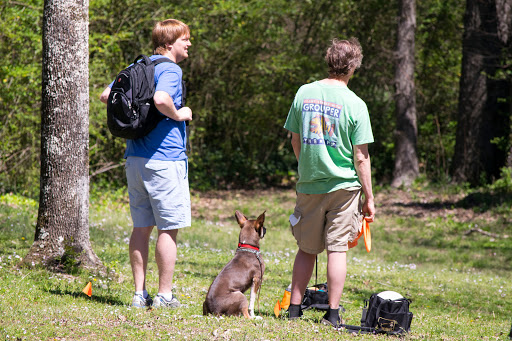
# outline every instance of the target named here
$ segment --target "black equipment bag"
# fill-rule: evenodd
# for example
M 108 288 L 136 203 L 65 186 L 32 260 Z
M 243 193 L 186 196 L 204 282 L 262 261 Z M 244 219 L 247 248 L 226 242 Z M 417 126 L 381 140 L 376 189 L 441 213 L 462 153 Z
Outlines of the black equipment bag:
M 389 334 L 400 334 L 405 332 L 409 332 L 413 316 L 413 314 L 409 310 L 410 301 L 405 298 L 396 299 L 394 300 L 384 299 L 378 296 L 378 293 L 373 293 L 370 299 L 365 301 L 365 307 L 362 314 L 361 325 L 365 327 L 375 328 L 377 333 L 382 332 Z
M 407 298 L 403 298 L 392 300 L 380 298 L 378 292 L 371 295 L 370 300 L 365 300 L 365 305 L 363 309 L 361 321 L 361 326 L 342 325 L 350 332 L 374 333 L 397 334 L 401 334 L 409 332 L 413 316 L 413 313 L 409 311 L 410 302 Z
M 312 308 L 323 310 L 329 310 L 328 297 L 327 284 L 318 284 L 314 285 L 315 289 L 311 289 L 307 288 L 304 294 L 303 300 L 301 304 L 301 309 L 306 310 Z
M 323 283 L 321 284 L 317 284 L 312 287 L 314 288 L 307 288 L 304 294 L 302 303 L 301 304 L 301 310 L 307 310 L 313 308 L 319 310 L 326 311 L 330 308 L 329 304 L 328 295 L 328 290 L 327 283 Z M 341 312 L 345 311 L 342 305 L 339 306 Z
M 160 114 L 154 105 L 153 98 L 155 92 L 154 67 L 163 62 L 173 62 L 167 58 L 159 58 L 153 61 L 146 55 L 140 55 L 135 59 L 133 64 L 119 73 L 113 83 L 107 104 L 107 123 L 109 129 L 113 136 L 129 139 L 135 139 L 143 137 L 156 127 L 156 126 L 165 116 Z M 183 98 L 187 92 L 183 89 Z

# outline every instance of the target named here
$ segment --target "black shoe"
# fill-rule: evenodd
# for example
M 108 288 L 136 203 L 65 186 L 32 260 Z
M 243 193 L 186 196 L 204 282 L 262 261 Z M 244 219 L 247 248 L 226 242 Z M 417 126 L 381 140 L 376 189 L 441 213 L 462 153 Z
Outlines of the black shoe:
M 329 308 L 325 314 L 322 319 L 323 324 L 332 326 L 335 330 L 340 330 L 342 327 L 342 320 L 339 314 L 339 309 L 333 309 Z
M 302 312 L 301 305 L 297 305 L 291 304 L 290 305 L 288 309 L 288 319 L 290 319 L 291 320 L 300 318 L 303 314 Z

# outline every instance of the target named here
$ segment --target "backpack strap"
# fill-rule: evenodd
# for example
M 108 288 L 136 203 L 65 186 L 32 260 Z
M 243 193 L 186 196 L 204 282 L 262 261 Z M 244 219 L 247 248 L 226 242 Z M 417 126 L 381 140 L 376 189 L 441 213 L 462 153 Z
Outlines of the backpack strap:
M 168 62 L 176 64 L 175 62 L 174 62 L 170 59 L 166 57 L 160 57 L 162 58 L 158 58 L 153 61 L 152 62 L 154 66 L 155 64 L 155 66 L 159 64 L 164 62 Z
M 187 96 L 186 83 L 185 81 L 182 77 L 182 83 L 181 81 L 182 89 L 182 99 L 181 106 L 185 108 L 186 102 L 186 94 Z M 155 66 L 161 63 L 168 62 L 177 64 L 165 56 L 160 58 L 158 58 L 151 62 L 155 65 Z M 187 147 L 186 147 L 188 152 L 190 150 L 190 146 L 189 137 L 190 136 L 189 121 L 184 122 L 186 126 L 187 144 L 186 142 Z
M 142 54 L 142 55 L 137 56 L 134 60 L 133 65 L 134 65 L 137 63 L 144 63 L 146 66 L 151 64 L 152 63 L 151 59 L 147 56 Z M 151 78 L 150 80 L 150 76 L 146 71 L 146 76 L 148 84 L 152 82 Z
M 186 90 L 186 84 L 184 79 L 182 79 L 182 104 L 181 104 L 183 108 L 185 106 L 186 96 L 187 91 Z M 170 59 L 166 57 L 160 57 L 162 58 L 158 58 L 151 62 L 155 65 L 155 66 L 161 63 L 168 62 L 176 64 L 175 62 L 174 62 Z M 188 126 L 188 121 L 186 123 Z

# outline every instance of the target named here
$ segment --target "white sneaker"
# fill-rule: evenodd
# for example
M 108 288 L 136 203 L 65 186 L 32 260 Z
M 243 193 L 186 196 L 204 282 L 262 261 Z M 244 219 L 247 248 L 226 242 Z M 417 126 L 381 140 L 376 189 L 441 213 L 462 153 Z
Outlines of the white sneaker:
M 152 298 L 148 294 L 147 298 L 144 298 L 143 295 L 137 294 L 136 293 L 133 297 L 132 302 L 132 307 L 143 308 L 152 306 L 153 302 Z
M 173 295 L 171 300 L 166 300 L 163 296 L 159 295 L 157 295 L 153 301 L 152 306 L 154 308 L 161 308 L 159 307 L 166 308 L 176 308 L 180 306 L 180 303 L 174 295 Z

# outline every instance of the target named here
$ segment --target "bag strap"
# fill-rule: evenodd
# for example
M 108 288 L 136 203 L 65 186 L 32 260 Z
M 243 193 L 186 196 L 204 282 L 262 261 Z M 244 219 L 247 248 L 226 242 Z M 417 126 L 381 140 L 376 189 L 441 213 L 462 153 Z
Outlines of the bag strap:
M 140 55 L 135 59 L 134 63 L 138 61 L 139 59 L 143 58 L 147 66 L 148 64 L 149 66 L 148 61 L 153 64 L 155 66 L 161 63 L 168 62 L 176 64 L 175 62 L 170 59 L 166 57 L 162 57 L 158 58 L 153 61 L 151 61 L 148 57 L 144 55 Z M 184 81 L 182 78 L 182 107 L 184 107 L 186 102 L 186 93 L 187 95 L 185 79 Z M 189 138 L 189 131 L 188 127 L 189 125 L 189 121 L 185 122 L 187 129 L 187 150 L 189 150 L 190 149 L 188 140 Z
M 182 79 L 182 107 L 184 107 L 186 102 L 186 93 L 187 95 L 186 87 L 186 83 L 184 79 Z M 155 66 L 161 63 L 168 62 L 176 64 L 175 62 L 174 62 L 170 59 L 166 57 L 160 57 L 162 58 L 158 58 L 151 62 L 155 65 Z M 187 123 L 188 126 L 188 120 L 186 123 Z
M 376 332 L 376 328 L 370 327 L 366 327 L 353 325 L 341 324 L 339 325 L 347 330 L 347 332 L 361 332 L 365 334 L 370 333 L 375 334 Z
M 147 66 L 151 64 L 152 64 L 152 62 L 150 58 L 148 56 L 141 54 L 134 59 L 133 65 L 135 65 L 137 63 L 142 63 L 146 65 Z M 146 76 L 148 84 L 152 82 L 154 82 L 155 81 L 149 78 L 151 78 L 146 71 Z
M 155 66 L 159 64 L 164 62 L 168 62 L 176 64 L 175 62 L 174 62 L 170 59 L 166 57 L 160 57 L 162 58 L 158 58 L 153 61 L 152 62 L 154 66 L 155 64 Z
M 142 54 L 140 55 L 139 55 L 134 59 L 133 64 L 135 64 L 139 62 L 144 62 L 144 64 L 148 65 L 152 63 L 151 59 L 147 56 Z

